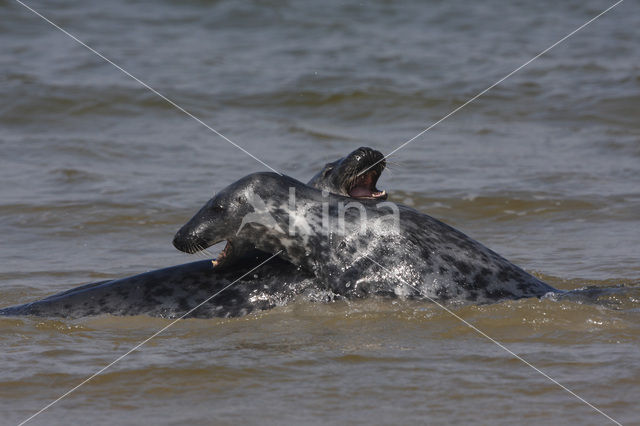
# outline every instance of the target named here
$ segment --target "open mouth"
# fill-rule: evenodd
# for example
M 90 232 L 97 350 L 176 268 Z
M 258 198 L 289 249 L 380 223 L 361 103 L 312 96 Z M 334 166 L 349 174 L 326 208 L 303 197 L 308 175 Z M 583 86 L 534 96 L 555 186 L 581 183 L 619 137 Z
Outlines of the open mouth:
M 228 240 L 223 250 L 218 254 L 217 258 L 214 259 L 210 262 L 215 266 L 219 266 L 223 264 L 227 258 L 231 253 L 233 248 L 231 244 Z
M 348 191 L 349 196 L 353 198 L 366 199 L 387 199 L 387 194 L 385 190 L 381 191 L 375 187 L 384 167 L 383 161 L 378 166 L 356 177 L 350 187 Z

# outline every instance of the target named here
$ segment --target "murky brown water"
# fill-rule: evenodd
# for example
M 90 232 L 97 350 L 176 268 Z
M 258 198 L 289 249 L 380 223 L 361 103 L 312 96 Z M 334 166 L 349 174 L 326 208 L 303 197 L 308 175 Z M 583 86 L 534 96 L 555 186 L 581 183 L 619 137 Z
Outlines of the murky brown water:
M 390 151 L 611 4 L 603 1 L 571 2 L 384 2 L 358 3 L 190 1 L 80 3 L 57 1 L 28 3 L 274 167 L 300 179 L 309 179 L 322 165 L 362 145 Z M 182 321 L 33 420 L 32 424 L 370 424 L 447 423 L 604 424 L 608 420 L 435 305 L 413 302 L 368 300 L 355 303 L 298 303 L 238 319 Z M 262 166 L 178 111 L 17 4 L 0 1 L 0 210 L 1 306 L 30 301 L 90 281 L 123 276 L 194 260 L 171 247 L 171 236 L 213 192 Z M 452 224 L 560 289 L 612 285 L 640 286 L 640 50 L 638 4 L 627 1 L 398 153 L 378 186 L 390 190 L 393 198 Z M 610 299 L 612 309 L 566 301 L 532 300 L 452 308 L 455 312 L 623 424 L 640 423 L 640 290 Z M 0 424 L 17 424 L 169 322 L 147 317 L 99 317 L 68 321 L 33 318 L 1 318 Z

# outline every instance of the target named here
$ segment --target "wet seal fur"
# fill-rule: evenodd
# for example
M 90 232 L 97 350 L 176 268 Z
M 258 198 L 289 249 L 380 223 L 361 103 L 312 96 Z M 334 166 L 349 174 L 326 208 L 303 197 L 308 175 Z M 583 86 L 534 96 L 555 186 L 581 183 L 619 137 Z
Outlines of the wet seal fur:
M 90 283 L 29 303 L 0 309 L 0 315 L 9 316 L 27 315 L 74 318 L 103 314 L 120 315 L 147 315 L 171 318 L 181 316 L 267 259 L 269 255 L 256 249 L 250 242 L 236 239 L 234 245 L 228 244 L 213 268 L 210 260 L 189 263 L 156 270 L 124 278 Z M 189 317 L 228 317 L 244 315 L 254 311 L 268 309 L 285 304 L 305 291 L 313 299 L 324 299 L 323 293 L 314 293 L 315 285 L 312 275 L 281 259 L 275 258 L 248 275 L 192 313 Z M 376 189 L 375 185 L 384 168 L 383 162 L 359 178 L 359 173 L 383 158 L 381 152 L 363 146 L 343 158 L 326 165 L 309 183 L 326 191 L 347 195 L 354 190 L 363 197 L 384 197 L 385 193 Z
M 228 270 L 213 270 L 210 259 L 156 270 L 125 278 L 91 283 L 30 303 L 1 309 L 0 315 L 11 316 L 25 315 L 73 318 L 105 314 L 122 316 L 145 315 L 172 318 L 181 316 L 233 282 L 238 281 L 219 295 L 192 312 L 188 317 L 202 318 L 243 316 L 254 311 L 269 309 L 283 304 L 302 293 L 312 283 L 311 279 L 288 262 L 275 258 L 241 279 L 237 280 L 254 267 L 253 263 Z
M 541 297 L 548 293 L 560 292 L 456 229 L 432 217 L 402 205 L 376 199 L 358 201 L 366 214 L 366 221 L 362 221 L 360 209 L 343 209 L 344 232 L 337 232 L 341 207 L 351 202 L 352 198 L 327 193 L 308 186 L 292 178 L 271 173 L 254 173 L 243 178 L 221 191 L 204 205 L 198 213 L 177 232 L 173 245 L 180 250 L 189 252 L 195 247 L 207 247 L 224 240 L 233 245 L 235 240 L 249 241 L 253 246 L 267 253 L 282 251 L 281 256 L 314 276 L 317 282 L 333 292 L 346 297 L 362 297 L 380 295 L 414 298 L 427 297 L 443 301 L 451 300 L 480 303 L 529 297 Z M 256 196 L 263 200 L 267 212 L 277 226 L 267 226 L 259 222 L 242 223 L 242 218 L 255 213 L 248 197 Z M 295 193 L 296 203 L 292 210 L 289 199 L 291 187 Z M 402 282 L 418 287 L 418 291 Z M 398 223 L 388 223 L 396 217 Z M 288 229 L 293 222 L 294 232 Z M 383 266 L 376 265 L 371 259 Z
M 378 180 L 387 165 L 383 153 L 368 147 L 360 147 L 344 157 L 329 163 L 309 181 L 307 185 L 327 193 L 341 195 L 359 200 L 384 200 L 388 197 L 386 191 L 380 191 L 376 186 Z M 216 260 L 214 265 L 227 267 L 232 266 L 248 253 L 264 253 L 257 248 L 252 238 L 246 239 L 239 235 L 232 239 L 228 239 L 225 247 Z M 206 247 L 200 247 L 196 240 L 185 241 L 187 245 L 179 248 L 182 252 L 195 253 Z M 239 230 L 256 214 L 251 212 L 243 216 L 239 226 L 232 229 Z

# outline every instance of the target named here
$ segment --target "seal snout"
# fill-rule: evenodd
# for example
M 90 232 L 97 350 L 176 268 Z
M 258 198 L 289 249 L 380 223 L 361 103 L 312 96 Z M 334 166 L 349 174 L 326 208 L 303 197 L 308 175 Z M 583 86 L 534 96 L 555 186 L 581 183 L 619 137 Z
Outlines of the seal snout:
M 187 237 L 186 239 L 182 228 L 175 235 L 172 243 L 174 247 L 180 251 L 192 254 L 196 252 L 194 245 L 188 244 Z
M 192 229 L 188 223 L 179 230 L 175 235 L 172 244 L 173 242 L 174 247 L 180 251 L 190 254 L 193 254 L 203 250 L 210 245 L 206 244 L 198 235 L 194 233 Z

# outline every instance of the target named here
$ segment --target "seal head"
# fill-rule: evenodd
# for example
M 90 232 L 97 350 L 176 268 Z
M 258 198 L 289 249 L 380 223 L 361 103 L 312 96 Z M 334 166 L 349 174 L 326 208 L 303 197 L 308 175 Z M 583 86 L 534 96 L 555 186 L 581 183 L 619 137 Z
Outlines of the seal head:
M 326 164 L 324 168 L 309 181 L 308 185 L 320 190 L 325 190 L 332 193 L 358 199 L 387 199 L 387 192 L 376 189 L 376 184 L 386 165 L 385 157 L 381 152 L 368 147 L 360 147 L 341 159 Z
M 227 244 L 216 260 L 215 267 L 230 266 L 255 249 L 273 253 L 281 247 L 274 235 L 283 235 L 288 221 L 289 186 L 298 185 L 301 190 L 319 192 L 289 177 L 280 178 L 276 173 L 262 172 L 249 175 L 237 181 L 219 192 L 202 207 L 175 235 L 173 244 L 178 250 L 188 253 L 195 253 L 225 240 Z

